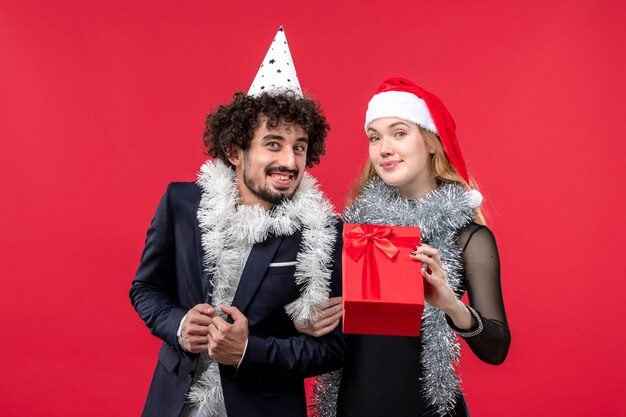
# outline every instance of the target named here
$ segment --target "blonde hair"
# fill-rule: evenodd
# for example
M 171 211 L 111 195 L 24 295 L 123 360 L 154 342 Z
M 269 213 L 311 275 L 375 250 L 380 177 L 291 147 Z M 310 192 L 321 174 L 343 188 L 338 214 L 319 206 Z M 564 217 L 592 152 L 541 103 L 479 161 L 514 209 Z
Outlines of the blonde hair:
M 421 135 L 428 147 L 434 149 L 434 154 L 431 155 L 431 168 L 433 177 L 440 181 L 444 181 L 456 183 L 468 189 L 477 188 L 475 181 L 470 177 L 471 185 L 466 182 L 458 173 L 446 155 L 442 144 L 438 136 L 416 124 Z M 359 196 L 363 188 L 373 177 L 378 176 L 369 158 L 368 158 L 361 174 L 353 184 L 348 195 L 346 206 L 352 204 Z M 479 224 L 486 225 L 485 218 L 480 207 L 476 208 L 476 215 L 473 220 Z

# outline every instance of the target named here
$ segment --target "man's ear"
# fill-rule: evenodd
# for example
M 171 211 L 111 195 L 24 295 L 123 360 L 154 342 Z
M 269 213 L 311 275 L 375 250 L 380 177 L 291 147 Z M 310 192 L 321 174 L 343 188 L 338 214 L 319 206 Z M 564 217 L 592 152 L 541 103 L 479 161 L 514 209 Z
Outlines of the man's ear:
M 231 164 L 236 167 L 240 165 L 242 161 L 242 157 L 243 153 L 241 149 L 235 146 L 234 146 L 229 150 L 228 155 L 228 159 Z

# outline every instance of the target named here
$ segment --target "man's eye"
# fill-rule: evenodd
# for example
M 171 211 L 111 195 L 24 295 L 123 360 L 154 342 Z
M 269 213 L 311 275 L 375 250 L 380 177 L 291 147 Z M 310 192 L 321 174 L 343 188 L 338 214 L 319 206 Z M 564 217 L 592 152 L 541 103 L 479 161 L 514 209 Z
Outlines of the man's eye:
M 279 146 L 278 142 L 269 142 L 265 145 L 269 148 L 274 149 L 278 149 L 279 147 Z
M 305 152 L 306 150 L 306 146 L 302 145 L 296 145 L 294 148 L 295 151 L 298 152 Z

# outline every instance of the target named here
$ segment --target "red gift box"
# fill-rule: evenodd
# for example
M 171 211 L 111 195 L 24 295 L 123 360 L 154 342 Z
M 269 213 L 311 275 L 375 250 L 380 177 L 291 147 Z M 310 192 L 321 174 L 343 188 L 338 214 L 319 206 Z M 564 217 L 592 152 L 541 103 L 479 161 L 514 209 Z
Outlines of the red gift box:
M 424 305 L 423 283 L 420 271 L 422 264 L 410 258 L 409 254 L 420 241 L 420 229 L 416 227 L 370 225 L 364 224 L 344 224 L 342 261 L 343 273 L 343 333 L 405 336 L 419 336 Z

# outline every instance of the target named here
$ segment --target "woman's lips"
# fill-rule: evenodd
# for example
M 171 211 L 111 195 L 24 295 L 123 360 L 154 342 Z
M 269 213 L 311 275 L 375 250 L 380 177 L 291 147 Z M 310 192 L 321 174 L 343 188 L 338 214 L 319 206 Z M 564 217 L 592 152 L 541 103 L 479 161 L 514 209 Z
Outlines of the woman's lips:
M 385 170 L 391 170 L 395 168 L 400 162 L 401 161 L 388 161 L 381 163 L 381 167 Z

